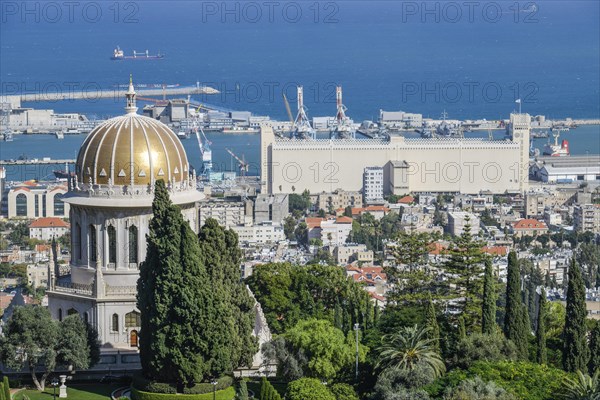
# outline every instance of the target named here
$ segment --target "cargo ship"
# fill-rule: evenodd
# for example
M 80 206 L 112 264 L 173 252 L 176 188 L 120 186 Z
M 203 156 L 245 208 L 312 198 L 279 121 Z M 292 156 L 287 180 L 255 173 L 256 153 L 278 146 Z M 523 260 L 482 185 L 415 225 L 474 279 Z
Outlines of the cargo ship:
M 551 156 L 556 157 L 562 157 L 570 155 L 569 146 L 569 142 L 566 140 L 562 140 L 561 145 L 558 144 L 559 131 L 553 132 L 554 144 L 548 143 L 544 146 L 543 155 Z
M 109 59 L 114 60 L 137 59 L 160 59 L 164 58 L 164 54 L 160 54 L 160 51 L 158 54 L 154 55 L 149 54 L 149 51 L 147 50 L 144 52 L 137 52 L 133 49 L 133 55 L 129 56 L 130 55 L 125 55 L 123 50 L 118 46 L 113 50 L 113 56 Z

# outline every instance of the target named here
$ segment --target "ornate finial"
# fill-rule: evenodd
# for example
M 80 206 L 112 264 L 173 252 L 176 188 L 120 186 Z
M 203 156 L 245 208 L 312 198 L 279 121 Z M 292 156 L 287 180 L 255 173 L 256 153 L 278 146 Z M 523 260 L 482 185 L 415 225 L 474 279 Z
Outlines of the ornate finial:
M 128 90 L 126 93 L 126 105 L 125 109 L 128 114 L 132 114 L 137 112 L 136 101 L 135 99 L 136 95 L 133 85 L 132 76 L 130 73 L 130 80 Z

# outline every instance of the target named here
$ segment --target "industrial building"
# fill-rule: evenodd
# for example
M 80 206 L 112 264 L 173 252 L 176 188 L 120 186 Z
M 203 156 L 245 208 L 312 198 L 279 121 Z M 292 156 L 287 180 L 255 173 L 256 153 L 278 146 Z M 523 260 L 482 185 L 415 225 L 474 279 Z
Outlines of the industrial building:
M 406 138 L 402 136 L 391 136 L 387 139 L 309 139 L 301 140 L 276 137 L 272 126 L 264 123 L 261 127 L 261 191 L 268 194 L 301 192 L 305 190 L 330 193 L 337 189 L 348 191 L 363 191 L 363 170 L 367 167 L 381 167 L 384 172 L 384 193 L 401 195 L 409 192 L 452 193 L 467 193 L 476 194 L 482 191 L 489 191 L 495 194 L 510 192 L 525 192 L 528 186 L 529 166 L 530 116 L 526 114 L 511 114 L 510 121 L 511 140 L 492 140 L 472 138 Z
M 402 111 L 388 111 L 380 110 L 379 122 L 380 126 L 390 129 L 396 129 L 419 128 L 423 126 L 423 121 L 422 114 L 413 113 L 409 113 Z
M 556 157 L 546 156 L 536 158 L 535 162 L 531 165 L 531 176 L 535 179 L 543 182 L 552 183 L 589 182 L 595 182 L 600 183 L 600 157 L 597 155 L 581 155 L 577 156 L 573 155 L 566 157 Z

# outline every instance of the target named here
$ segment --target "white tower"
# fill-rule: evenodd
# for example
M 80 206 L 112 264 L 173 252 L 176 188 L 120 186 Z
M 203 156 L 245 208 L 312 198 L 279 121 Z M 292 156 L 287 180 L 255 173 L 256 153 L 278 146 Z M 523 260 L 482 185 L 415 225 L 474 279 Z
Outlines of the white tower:
M 518 170 L 516 174 L 518 178 L 520 191 L 523 193 L 528 189 L 529 177 L 529 159 L 530 137 L 530 124 L 531 118 L 529 114 L 525 113 L 512 113 L 510 116 L 510 132 L 513 141 L 519 143 L 520 147 L 520 153 Z

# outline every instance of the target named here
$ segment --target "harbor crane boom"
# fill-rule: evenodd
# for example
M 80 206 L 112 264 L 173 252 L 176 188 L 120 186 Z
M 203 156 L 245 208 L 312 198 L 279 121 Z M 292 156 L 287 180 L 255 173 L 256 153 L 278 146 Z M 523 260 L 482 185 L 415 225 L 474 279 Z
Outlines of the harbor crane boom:
M 244 176 L 245 172 L 248 172 L 249 167 L 248 163 L 241 159 L 234 153 L 228 148 L 226 148 L 226 150 L 232 157 L 238 161 L 240 170 L 241 171 L 241 175 Z

